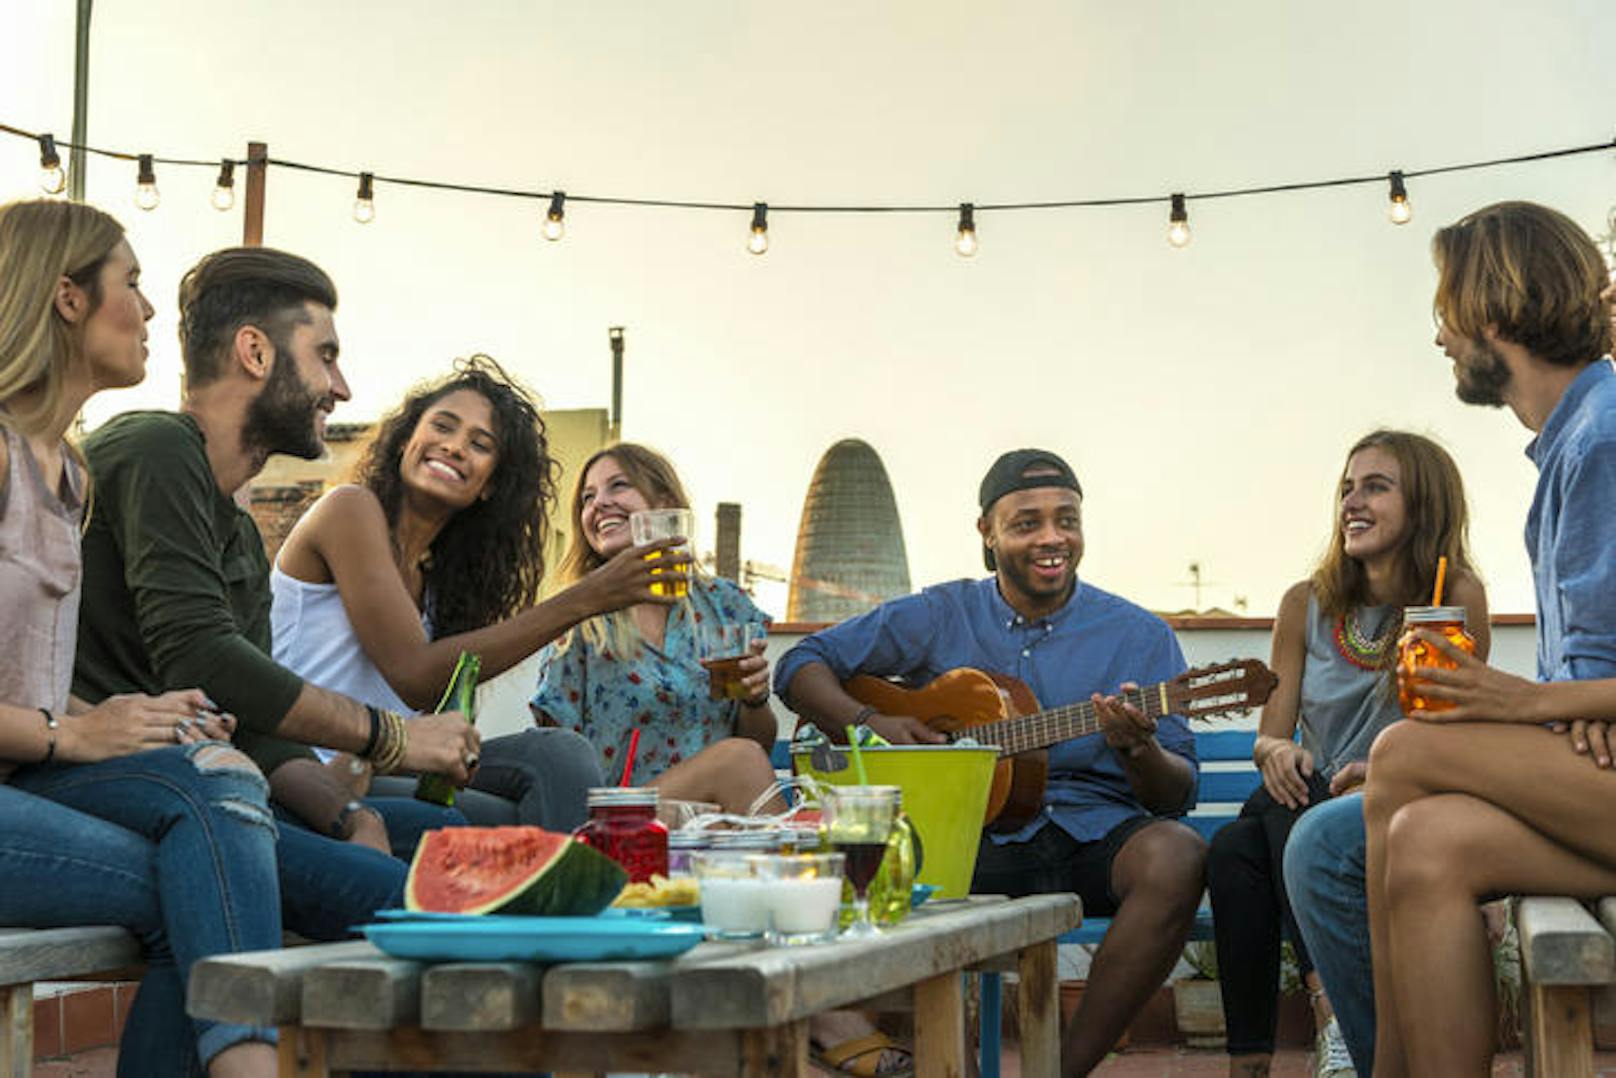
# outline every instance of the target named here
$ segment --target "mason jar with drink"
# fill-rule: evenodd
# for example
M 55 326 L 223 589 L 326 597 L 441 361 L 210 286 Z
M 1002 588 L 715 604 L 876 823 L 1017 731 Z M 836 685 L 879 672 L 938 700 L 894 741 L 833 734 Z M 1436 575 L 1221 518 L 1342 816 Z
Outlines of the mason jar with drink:
M 1404 630 L 1399 640 L 1396 664 L 1400 706 L 1405 715 L 1416 711 L 1437 712 L 1453 708 L 1453 702 L 1424 694 L 1420 671 L 1436 668 L 1455 669 L 1458 663 L 1437 647 L 1415 635 L 1419 629 L 1441 637 L 1454 647 L 1470 655 L 1475 655 L 1476 641 L 1465 629 L 1466 612 L 1464 607 L 1434 605 L 1404 608 Z

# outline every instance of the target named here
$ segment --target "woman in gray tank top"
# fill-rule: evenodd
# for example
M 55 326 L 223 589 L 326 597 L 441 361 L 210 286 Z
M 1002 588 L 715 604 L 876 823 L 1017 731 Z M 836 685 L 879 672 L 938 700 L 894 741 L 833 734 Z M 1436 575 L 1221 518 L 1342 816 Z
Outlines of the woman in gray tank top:
M 1480 656 L 1488 646 L 1485 592 L 1470 567 L 1466 534 L 1467 512 L 1462 480 L 1450 456 L 1429 438 L 1381 429 L 1363 437 L 1350 449 L 1338 489 L 1330 545 L 1311 577 L 1292 586 L 1282 599 L 1273 630 L 1271 665 L 1281 679 L 1262 714 L 1253 754 L 1264 779 L 1235 820 L 1213 836 L 1207 867 L 1232 1075 L 1266 1075 L 1274 1046 L 1281 938 L 1291 940 L 1320 1025 L 1320 1074 L 1350 1071 L 1350 1061 L 1291 915 L 1282 877 L 1283 849 L 1293 823 L 1310 806 L 1362 783 L 1370 746 L 1378 733 L 1400 716 L 1391 670 L 1403 607 L 1429 602 L 1439 556 L 1448 558 L 1447 601 L 1466 607 Z

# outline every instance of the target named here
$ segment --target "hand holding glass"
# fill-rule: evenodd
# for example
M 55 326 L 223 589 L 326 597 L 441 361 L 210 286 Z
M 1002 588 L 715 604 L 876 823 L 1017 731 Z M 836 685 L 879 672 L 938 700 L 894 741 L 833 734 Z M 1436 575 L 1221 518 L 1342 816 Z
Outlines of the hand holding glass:
M 845 873 L 854 890 L 854 920 L 843 935 L 856 938 L 881 934 L 871 921 L 868 906 L 868 888 L 880 865 L 899 811 L 901 792 L 898 786 L 831 786 L 823 794 L 823 816 L 829 841 L 836 850 L 846 855 Z
M 741 664 L 752 652 L 754 641 L 761 639 L 761 626 L 751 622 L 724 624 L 708 619 L 698 628 L 698 642 L 701 664 L 708 672 L 710 699 L 744 700 L 748 696 Z
M 657 562 L 665 556 L 680 555 L 691 557 L 694 528 L 694 515 L 689 509 L 645 509 L 630 514 L 631 536 L 636 547 L 672 537 L 686 540 L 677 546 L 651 552 L 646 555 L 646 562 Z M 652 594 L 673 597 L 682 597 L 688 594 L 688 581 L 681 580 L 667 583 L 653 582 L 651 586 Z M 661 570 L 653 568 L 653 575 L 660 575 Z

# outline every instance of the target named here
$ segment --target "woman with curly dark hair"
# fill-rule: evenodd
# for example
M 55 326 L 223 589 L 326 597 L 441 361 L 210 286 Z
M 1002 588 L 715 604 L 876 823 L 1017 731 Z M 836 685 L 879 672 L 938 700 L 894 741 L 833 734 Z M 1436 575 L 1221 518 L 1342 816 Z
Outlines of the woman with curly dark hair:
M 479 355 L 457 362 L 451 376 L 412 391 L 399 408 L 383 419 L 350 484 L 330 490 L 299 521 L 281 548 L 272 573 L 275 659 L 313 682 L 376 706 L 410 713 L 434 707 L 462 651 L 479 654 L 484 678 L 499 674 L 583 620 L 638 603 L 671 602 L 651 593 L 646 547 L 619 556 L 547 601 L 537 602 L 555 483 L 542 420 L 530 396 L 489 357 Z M 569 829 L 584 819 L 584 790 L 602 781 L 589 743 L 569 731 L 529 729 L 483 741 L 481 762 L 457 805 L 474 824 L 512 823 Z M 361 761 L 332 754 L 328 763 L 357 794 L 408 795 L 407 779 L 371 780 Z

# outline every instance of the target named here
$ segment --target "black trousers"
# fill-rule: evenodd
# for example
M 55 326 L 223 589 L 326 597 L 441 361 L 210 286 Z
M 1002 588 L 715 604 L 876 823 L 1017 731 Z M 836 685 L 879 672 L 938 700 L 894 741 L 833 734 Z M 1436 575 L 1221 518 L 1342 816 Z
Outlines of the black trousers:
M 1291 941 L 1304 975 L 1312 969 L 1291 911 L 1283 880 L 1283 852 L 1293 825 L 1305 809 L 1295 811 L 1277 803 L 1261 785 L 1246 801 L 1237 819 L 1217 830 L 1211 841 L 1207 867 L 1220 986 L 1226 1021 L 1228 1054 L 1272 1053 L 1275 1041 L 1282 937 Z M 1328 782 L 1316 773 L 1308 780 L 1309 807 L 1329 798 Z

